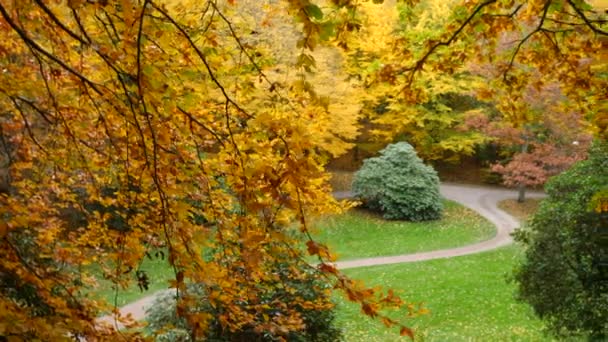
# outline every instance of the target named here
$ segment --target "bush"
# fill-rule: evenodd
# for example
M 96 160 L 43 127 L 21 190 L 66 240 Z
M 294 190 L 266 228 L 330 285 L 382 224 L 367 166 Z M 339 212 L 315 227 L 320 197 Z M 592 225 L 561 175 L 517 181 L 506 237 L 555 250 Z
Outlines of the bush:
M 404 142 L 388 145 L 380 152 L 381 156 L 365 160 L 361 169 L 355 173 L 352 188 L 354 196 L 362 201 L 366 207 L 383 213 L 385 219 L 402 219 L 414 221 L 433 220 L 441 217 L 442 205 L 439 190 L 439 179 L 435 170 L 431 167 L 423 164 L 422 160 L 418 158 L 412 146 Z
M 541 204 L 539 210 L 526 227 L 515 232 L 515 239 L 527 246 L 525 258 L 513 274 L 518 287 L 518 298 L 532 306 L 536 314 L 547 323 L 548 331 L 559 337 L 574 335 L 587 335 L 592 340 L 602 340 L 608 337 L 608 248 L 606 239 L 608 234 L 608 212 L 596 212 L 590 204 L 595 194 L 608 187 L 608 144 L 604 143 L 603 147 L 598 144 L 590 151 L 589 159 L 575 164 L 571 169 L 551 179 L 546 186 L 548 197 Z
M 304 270 L 304 278 L 292 278 L 287 264 L 278 265 L 276 272 L 281 275 L 282 280 L 273 285 L 265 284 L 268 289 L 264 301 L 269 304 L 267 311 L 259 314 L 259 322 L 243 325 L 239 331 L 231 331 L 223 328 L 218 318 L 220 313 L 224 311 L 222 307 L 215 304 L 211 305 L 205 294 L 205 288 L 203 284 L 189 285 L 189 294 L 196 294 L 199 304 L 197 308 L 190 309 L 190 313 L 206 313 L 212 316 L 204 341 L 245 341 L 249 342 L 276 341 L 282 340 L 307 342 L 342 341 L 342 333 L 340 329 L 334 326 L 334 313 L 328 290 L 332 286 L 313 269 Z M 161 342 L 193 342 L 191 335 L 192 330 L 184 318 L 176 316 L 176 306 L 175 293 L 171 291 L 160 296 L 147 312 L 148 330 L 154 332 L 156 341 Z M 324 303 L 324 309 L 307 308 L 295 305 L 304 323 L 304 329 L 299 331 L 259 331 L 255 329 L 264 321 L 263 316 L 281 316 L 280 309 L 272 305 L 273 301 L 279 300 L 284 303 L 288 303 L 295 297 L 310 302 Z M 244 305 L 243 309 L 248 310 Z

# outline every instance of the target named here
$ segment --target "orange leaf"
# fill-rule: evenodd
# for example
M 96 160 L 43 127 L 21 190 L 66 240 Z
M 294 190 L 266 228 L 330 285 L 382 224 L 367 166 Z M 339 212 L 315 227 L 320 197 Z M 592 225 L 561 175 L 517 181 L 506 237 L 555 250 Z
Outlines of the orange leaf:
M 407 336 L 411 338 L 413 341 L 414 337 L 413 330 L 404 326 L 402 326 L 400 330 L 400 335 L 403 336 Z
M 308 253 L 311 255 L 318 255 L 320 250 L 318 244 L 314 241 L 310 240 L 306 242 Z
M 338 271 L 336 267 L 330 264 L 324 263 L 322 263 L 318 265 L 318 267 L 321 271 L 326 273 L 337 274 L 338 272 Z

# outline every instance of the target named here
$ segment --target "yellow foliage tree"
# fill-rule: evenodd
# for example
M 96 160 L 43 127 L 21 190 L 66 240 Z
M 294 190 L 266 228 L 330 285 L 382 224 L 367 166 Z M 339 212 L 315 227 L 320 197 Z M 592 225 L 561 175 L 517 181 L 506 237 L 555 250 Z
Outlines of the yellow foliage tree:
M 359 75 L 367 92 L 361 99 L 364 105 L 364 115 L 372 122 L 371 129 L 374 138 L 385 143 L 396 140 L 406 140 L 412 144 L 423 159 L 430 160 L 458 160 L 461 156 L 472 154 L 476 145 L 487 140 L 482 133 L 462 130 L 466 110 L 473 108 L 479 104 L 464 104 L 472 99 L 473 91 L 480 83 L 479 78 L 472 75 L 467 69 L 465 64 L 455 65 L 448 71 L 440 72 L 432 68 L 421 70 L 408 86 L 416 86 L 416 92 L 410 92 L 408 97 L 399 96 L 405 86 L 398 74 L 399 70 L 404 62 L 421 58 L 426 51 L 429 43 L 437 39 L 443 33 L 444 27 L 450 19 L 452 7 L 456 2 L 433 0 L 428 0 L 413 6 L 386 1 L 383 5 L 363 4 L 359 12 L 367 23 L 359 34 L 351 37 L 349 59 L 352 73 Z M 450 49 L 463 51 L 464 46 L 456 45 Z M 373 37 L 371 44 L 368 37 Z
M 297 296 L 291 303 L 264 303 L 260 284 L 281 284 L 274 266 L 287 263 L 290 275 L 297 279 L 308 265 L 302 258 L 301 238 L 308 239 L 306 250 L 320 259 L 317 270 L 334 278 L 339 287 L 370 316 L 381 317 L 388 326 L 399 323 L 378 313 L 384 307 L 402 305 L 400 298 L 365 288 L 336 271 L 326 248 L 309 239 L 307 218 L 311 215 L 341 210 L 330 194 L 323 166 L 328 154 L 340 154 L 348 145 L 341 140 L 357 133 L 350 123 L 340 130 L 328 109 L 332 103 L 316 92 L 304 75 L 315 66 L 311 53 L 325 35 L 323 28 L 328 24 L 320 7 L 308 1 L 272 2 L 255 4 L 255 15 L 270 16 L 278 10 L 288 11 L 303 26 L 296 44 L 300 49 L 294 67 L 301 74 L 284 85 L 274 79 L 269 69 L 278 65 L 273 59 L 272 44 L 256 42 L 250 19 L 237 1 L 83 1 L 0 1 L 0 123 L 6 186 L 0 198 L 0 248 L 3 252 L 0 262 L 0 336 L 12 340 L 66 340 L 74 337 L 108 339 L 119 336 L 115 328 L 95 321 L 99 314 L 116 306 L 92 299 L 90 293 L 102 278 L 111 281 L 118 292 L 138 281 L 145 287 L 139 268 L 145 255 L 161 247 L 176 275 L 170 285 L 181 294 L 178 312 L 188 320 L 195 336 L 204 336 L 210 317 L 187 310 L 192 302 L 187 283 L 205 284 L 210 305 L 225 308 L 218 320 L 226 330 L 235 330 L 254 321 L 258 329 L 285 335 L 304 327 L 296 307 L 327 308 L 327 301 L 311 302 Z M 282 315 L 267 315 L 268 307 L 281 308 Z M 136 333 L 122 332 L 130 341 L 143 338 Z M 117 318 L 129 327 L 136 324 L 123 316 Z M 348 2 L 336 1 L 335 6 L 349 6 Z M 401 334 L 411 334 L 410 329 L 402 327 Z
M 605 27 L 606 19 L 605 10 L 587 1 L 567 0 L 505 1 L 490 0 L 481 2 L 463 1 L 453 7 L 451 16 L 441 34 L 427 42 L 422 54 L 406 60 L 394 69 L 393 75 L 403 86 L 405 99 L 415 99 L 426 91 L 416 83 L 416 77 L 426 69 L 438 73 L 450 73 L 467 62 L 476 65 L 488 63 L 496 70 L 491 80 L 482 85 L 482 100 L 491 99 L 500 111 L 511 117 L 516 127 L 526 123 L 528 109 L 522 100 L 529 86 L 540 89 L 547 85 L 558 85 L 569 104 L 587 117 L 587 121 L 593 125 L 596 136 L 606 138 L 605 120 L 606 116 L 605 100 L 608 96 L 605 59 L 602 59 L 608 33 Z

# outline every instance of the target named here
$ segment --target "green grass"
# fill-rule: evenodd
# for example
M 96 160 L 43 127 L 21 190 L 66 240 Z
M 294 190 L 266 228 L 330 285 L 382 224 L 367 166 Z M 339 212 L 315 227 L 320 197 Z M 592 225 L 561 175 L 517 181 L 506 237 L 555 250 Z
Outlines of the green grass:
M 172 269 L 166 259 L 156 258 L 150 259 L 146 258 L 141 266 L 141 270 L 146 272 L 150 280 L 149 289 L 146 291 L 141 291 L 138 287 L 136 283 L 126 289 L 121 289 L 118 291 L 117 306 L 122 306 L 146 296 L 150 295 L 159 290 L 167 289 L 169 284 L 169 280 L 175 277 Z M 95 297 L 104 299 L 110 303 L 114 303 L 116 292 L 112 287 L 113 285 L 108 281 L 100 281 L 99 289 L 94 292 Z M 133 271 L 133 276 L 135 280 L 135 272 Z
M 345 271 L 352 278 L 364 280 L 368 285 L 393 289 L 409 302 L 422 303 L 432 313 L 414 318 L 406 318 L 404 313 L 393 312 L 391 316 L 404 318 L 406 323 L 415 329 L 418 341 L 550 341 L 542 332 L 542 324 L 532 313 L 529 307 L 514 300 L 515 285 L 506 281 L 507 277 L 522 254 L 518 246 L 509 246 L 495 251 L 454 258 L 433 260 L 422 262 L 350 269 Z M 494 227 L 475 213 L 451 202 L 446 202 L 446 211 L 443 219 L 435 222 L 417 223 L 384 221 L 377 217 L 360 211 L 352 211 L 344 215 L 324 218 L 318 222 L 321 227 L 316 237 L 333 244 L 344 259 L 405 253 L 458 246 L 486 239 L 494 234 Z M 410 341 L 404 337 L 399 337 L 396 328 L 388 330 L 381 324 L 362 315 L 358 306 L 343 300 L 340 294 L 336 294 L 337 308 L 337 324 L 343 328 L 347 341 Z M 141 293 L 136 287 L 119 291 L 118 306 L 122 305 L 167 287 L 167 282 L 173 275 L 164 259 L 145 260 L 142 269 L 147 271 L 151 281 L 150 291 Z M 96 294 L 113 302 L 114 292 L 108 288 Z
M 445 210 L 442 220 L 426 222 L 387 221 L 361 210 L 352 210 L 345 214 L 323 218 L 316 222 L 316 228 L 314 235 L 318 240 L 327 244 L 333 252 L 337 254 L 339 260 L 344 260 L 367 257 L 384 256 L 403 254 L 442 249 L 461 246 L 489 239 L 495 234 L 495 227 L 490 223 L 471 210 L 449 201 L 444 201 Z
M 474 255 L 415 263 L 353 269 L 345 271 L 351 277 L 364 280 L 368 285 L 390 287 L 399 292 L 403 298 L 411 302 L 423 303 L 432 313 L 404 321 L 414 328 L 419 341 L 550 341 L 543 335 L 541 322 L 535 317 L 528 306 L 515 302 L 514 297 L 515 285 L 506 281 L 508 274 L 522 254 L 520 249 L 514 245 L 498 250 Z M 344 329 L 348 341 L 408 341 L 408 339 L 399 337 L 396 328 L 387 331 L 380 323 L 362 316 L 359 308 L 338 298 L 338 322 Z
M 317 232 L 314 236 L 321 241 L 329 244 L 333 252 L 337 252 L 340 260 L 369 257 L 402 254 L 433 250 L 460 246 L 488 239 L 495 234 L 495 227 L 472 211 L 452 202 L 444 201 L 445 209 L 443 218 L 437 221 L 417 223 L 398 221 L 386 221 L 377 216 L 358 210 L 353 210 L 345 214 L 323 218 L 317 222 Z M 126 289 L 122 289 L 118 292 L 117 305 L 121 306 L 168 287 L 168 282 L 174 275 L 166 260 L 156 258 L 151 260 L 146 258 L 140 268 L 148 274 L 150 282 L 149 290 L 142 292 L 135 284 Z M 96 295 L 114 304 L 115 292 L 110 283 L 102 281 Z

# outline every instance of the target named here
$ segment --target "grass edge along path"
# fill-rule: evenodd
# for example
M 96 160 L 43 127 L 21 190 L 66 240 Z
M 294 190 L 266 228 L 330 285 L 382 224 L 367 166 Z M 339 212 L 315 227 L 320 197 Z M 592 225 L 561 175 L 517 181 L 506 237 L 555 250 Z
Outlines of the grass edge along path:
M 353 209 L 340 215 L 332 215 L 317 219 L 314 224 L 313 237 L 319 242 L 326 244 L 337 257 L 341 261 L 373 257 L 406 254 L 464 246 L 490 239 L 496 234 L 496 227 L 474 211 L 452 201 L 444 200 L 444 211 L 441 219 L 432 221 L 419 222 L 399 221 L 388 221 L 375 214 L 359 209 Z
M 430 314 L 406 319 L 407 324 L 414 329 L 418 340 L 423 341 L 553 341 L 550 337 L 545 336 L 542 331 L 542 322 L 534 316 L 531 308 L 514 300 L 515 284 L 509 282 L 508 277 L 518 259 L 523 255 L 521 247 L 512 245 L 486 252 L 454 258 L 438 259 L 421 262 L 348 269 L 344 272 L 352 278 L 363 280 L 368 286 L 379 286 L 390 288 L 410 302 L 421 303 L 426 309 L 430 310 Z M 370 319 L 360 314 L 360 308 L 336 295 L 337 307 L 337 323 L 344 331 L 346 341 L 384 342 L 389 341 L 410 341 L 406 338 L 400 338 L 394 329 L 387 329 L 379 322 Z

